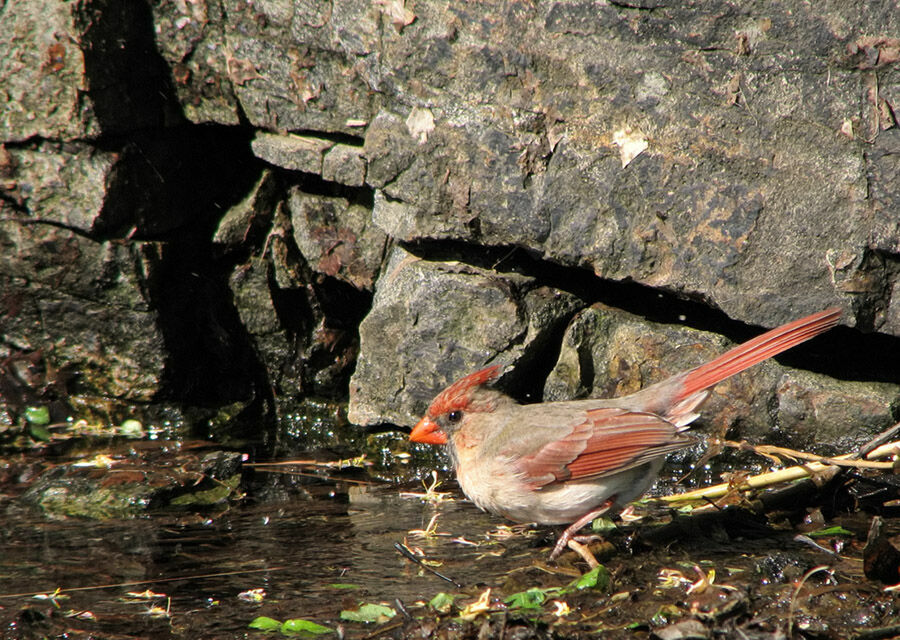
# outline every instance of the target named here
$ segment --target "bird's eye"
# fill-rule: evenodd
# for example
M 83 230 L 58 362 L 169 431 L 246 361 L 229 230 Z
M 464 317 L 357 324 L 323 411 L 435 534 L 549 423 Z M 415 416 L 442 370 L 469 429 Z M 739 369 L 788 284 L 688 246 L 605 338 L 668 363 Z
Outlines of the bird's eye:
M 456 410 L 449 412 L 447 418 L 450 423 L 457 423 L 462 419 L 463 415 L 461 411 Z

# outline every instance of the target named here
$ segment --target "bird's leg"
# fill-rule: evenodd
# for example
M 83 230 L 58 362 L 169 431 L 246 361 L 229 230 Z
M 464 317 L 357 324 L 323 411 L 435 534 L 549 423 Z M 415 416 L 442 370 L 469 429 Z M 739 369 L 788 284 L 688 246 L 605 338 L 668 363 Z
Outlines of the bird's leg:
M 565 549 L 569 542 L 578 531 L 596 518 L 609 510 L 615 502 L 614 498 L 608 500 L 598 508 L 589 512 L 567 528 L 559 537 L 553 550 L 550 556 L 550 560 L 554 560 Z

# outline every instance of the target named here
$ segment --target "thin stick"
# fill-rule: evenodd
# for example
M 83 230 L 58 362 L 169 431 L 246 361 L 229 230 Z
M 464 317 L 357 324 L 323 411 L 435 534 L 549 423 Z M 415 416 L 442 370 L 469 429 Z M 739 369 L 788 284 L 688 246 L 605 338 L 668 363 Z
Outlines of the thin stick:
M 287 566 L 256 569 L 235 571 L 176 577 L 151 579 L 110 584 L 56 589 L 57 590 L 4 594 L 0 594 L 0 598 L 8 598 L 29 597 L 51 593 L 56 594 L 103 589 L 127 587 L 170 582 L 248 574 L 284 570 L 288 568 Z
M 855 454 L 848 454 L 844 456 L 832 457 L 818 455 L 772 445 L 752 445 L 746 442 L 723 441 L 722 445 L 741 450 L 748 450 L 768 458 L 777 457 L 784 457 L 819 462 L 832 465 L 858 468 L 889 469 L 894 465 L 890 462 L 877 462 L 869 460 L 860 460 L 854 459 Z
M 864 445 L 860 449 L 855 456 L 858 457 L 867 457 L 875 450 L 897 435 L 900 430 L 900 422 L 882 432 L 877 435 Z
M 824 471 L 830 467 L 839 464 L 848 464 L 854 454 L 846 454 L 832 458 L 822 458 L 831 464 L 815 461 L 749 477 L 743 480 L 738 486 L 728 483 L 723 483 L 700 489 L 670 496 L 663 496 L 658 499 L 668 503 L 702 499 L 715 499 L 723 496 L 735 489 L 741 490 L 756 489 L 815 475 Z M 897 455 L 900 451 L 900 441 L 895 441 L 880 446 L 868 453 L 867 458 L 874 459 Z M 893 463 L 886 462 L 878 463 L 873 463 L 869 461 L 856 461 L 871 464 L 879 464 L 881 469 L 893 469 Z
M 787 636 L 788 638 L 792 638 L 793 622 L 795 607 L 798 595 L 807 580 L 813 575 L 821 571 L 830 569 L 829 565 L 821 565 L 809 570 L 802 576 L 795 589 L 792 595 L 790 603 L 788 615 Z
M 401 543 L 395 541 L 394 546 L 397 551 L 401 553 L 404 557 L 418 565 L 422 568 L 443 580 L 444 580 L 454 585 L 458 588 L 462 588 L 463 585 L 431 568 L 423 563 L 421 559 L 415 556 L 410 549 Z

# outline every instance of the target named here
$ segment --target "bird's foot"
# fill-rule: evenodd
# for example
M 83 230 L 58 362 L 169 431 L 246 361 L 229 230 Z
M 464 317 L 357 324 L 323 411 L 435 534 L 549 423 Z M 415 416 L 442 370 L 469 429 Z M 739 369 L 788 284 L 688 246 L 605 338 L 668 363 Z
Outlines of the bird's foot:
M 556 559 L 569 544 L 573 540 L 580 542 L 579 538 L 584 538 L 575 535 L 578 531 L 599 516 L 606 512 L 614 504 L 614 500 L 610 499 L 600 507 L 588 513 L 567 528 L 559 537 L 549 558 L 551 561 Z
M 567 545 L 569 549 L 574 551 L 581 556 L 591 569 L 594 569 L 600 566 L 600 565 L 593 553 L 580 539 L 589 539 L 593 540 L 600 539 L 600 536 L 577 536 L 570 540 L 569 540 Z

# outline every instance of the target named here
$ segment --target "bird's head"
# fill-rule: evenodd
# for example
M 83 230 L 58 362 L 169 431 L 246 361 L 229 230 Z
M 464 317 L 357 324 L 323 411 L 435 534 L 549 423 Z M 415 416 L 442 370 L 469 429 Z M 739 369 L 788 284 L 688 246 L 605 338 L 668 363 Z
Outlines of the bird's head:
M 449 438 L 460 428 L 469 414 L 493 411 L 499 398 L 504 397 L 499 392 L 485 389 L 485 385 L 498 377 L 502 366 L 494 365 L 471 374 L 455 382 L 435 397 L 424 416 L 415 426 L 410 435 L 410 441 L 439 445 L 447 443 Z

